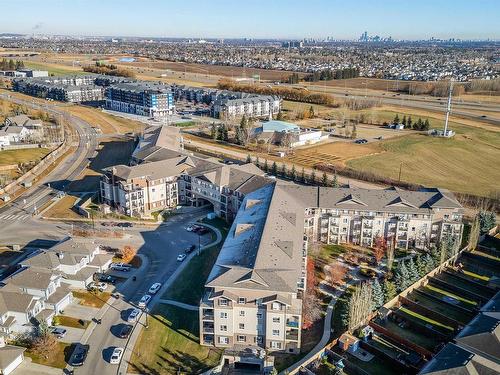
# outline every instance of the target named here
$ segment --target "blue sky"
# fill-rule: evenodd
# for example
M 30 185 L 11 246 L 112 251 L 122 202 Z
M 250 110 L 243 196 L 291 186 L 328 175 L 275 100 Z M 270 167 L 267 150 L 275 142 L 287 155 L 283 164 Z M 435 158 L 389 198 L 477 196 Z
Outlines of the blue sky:
M 500 0 L 343 0 L 188 0 L 0 0 L 3 16 L 0 25 L 0 32 L 38 33 L 49 34 L 88 35 L 152 36 L 163 37 L 218 37 L 285 38 L 322 37 L 329 36 L 346 39 L 357 38 L 365 29 L 372 35 L 391 36 L 395 38 L 415 39 L 432 37 L 443 38 L 485 38 L 500 39 Z

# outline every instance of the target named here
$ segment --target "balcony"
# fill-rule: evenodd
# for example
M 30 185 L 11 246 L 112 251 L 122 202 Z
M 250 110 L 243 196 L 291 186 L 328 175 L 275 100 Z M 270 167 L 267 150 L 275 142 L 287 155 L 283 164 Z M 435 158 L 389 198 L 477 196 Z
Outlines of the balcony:
M 286 340 L 289 340 L 298 341 L 298 335 L 299 337 L 298 330 L 291 330 L 286 332 Z
M 203 333 L 209 333 L 213 334 L 214 332 L 214 326 L 212 325 L 203 325 L 202 330 Z
M 297 320 L 287 320 L 286 325 L 288 327 L 295 328 L 299 328 L 299 321 Z

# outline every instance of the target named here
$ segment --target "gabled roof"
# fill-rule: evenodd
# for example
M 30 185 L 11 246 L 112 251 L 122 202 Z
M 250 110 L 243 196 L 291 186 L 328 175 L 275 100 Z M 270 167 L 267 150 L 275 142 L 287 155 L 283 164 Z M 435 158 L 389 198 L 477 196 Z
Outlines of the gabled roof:
M 455 339 L 458 344 L 475 353 L 476 353 L 500 363 L 500 320 L 496 318 L 487 315 L 483 313 L 479 313 L 469 324 L 465 326 L 461 332 L 457 335 Z

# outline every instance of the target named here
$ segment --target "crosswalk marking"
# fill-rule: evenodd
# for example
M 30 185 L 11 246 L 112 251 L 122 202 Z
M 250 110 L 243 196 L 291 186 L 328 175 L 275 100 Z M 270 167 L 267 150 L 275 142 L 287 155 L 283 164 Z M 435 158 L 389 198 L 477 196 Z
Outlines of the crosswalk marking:
M 28 214 L 21 213 L 19 214 L 12 214 L 6 213 L 8 214 L 0 214 L 0 220 L 13 221 L 25 221 L 29 219 L 32 215 Z

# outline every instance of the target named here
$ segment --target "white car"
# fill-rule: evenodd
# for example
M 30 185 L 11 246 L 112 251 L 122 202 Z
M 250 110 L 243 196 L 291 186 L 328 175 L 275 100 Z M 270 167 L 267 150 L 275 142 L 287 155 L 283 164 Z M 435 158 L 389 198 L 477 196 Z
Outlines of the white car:
M 186 228 L 185 228 L 188 232 L 192 232 L 195 228 L 194 226 L 190 224 L 191 225 L 186 226 Z
M 183 253 L 184 254 L 179 254 L 177 258 L 177 260 L 178 262 L 182 262 L 187 256 L 187 255 Z
M 160 283 L 154 283 L 150 288 L 148 292 L 149 294 L 153 295 L 157 293 L 161 287 L 163 285 Z
M 108 284 L 103 282 L 99 282 L 96 286 L 99 291 L 102 292 L 107 289 L 108 285 Z
M 116 347 L 113 351 L 111 356 L 110 359 L 110 364 L 119 364 L 124 351 L 124 349 L 120 347 Z
M 143 296 L 138 303 L 138 306 L 142 308 L 146 307 L 146 306 L 150 301 L 152 297 L 152 296 L 148 294 L 147 294 Z
M 136 322 L 138 317 L 140 313 L 140 310 L 138 309 L 133 309 L 127 319 L 127 322 L 131 323 Z

